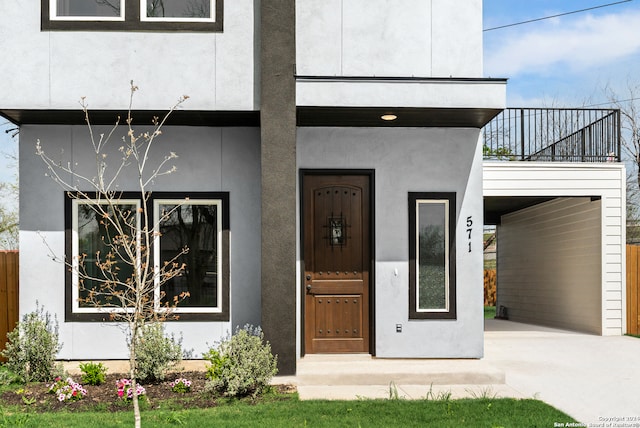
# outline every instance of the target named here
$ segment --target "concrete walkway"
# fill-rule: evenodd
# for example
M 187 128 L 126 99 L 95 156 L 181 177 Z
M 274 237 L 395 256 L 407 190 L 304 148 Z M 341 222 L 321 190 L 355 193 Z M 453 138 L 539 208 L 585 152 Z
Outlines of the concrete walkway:
M 480 360 L 422 360 L 378 359 L 367 356 L 306 356 L 299 362 L 297 377 L 276 378 L 276 382 L 288 382 L 296 384 L 301 399 L 325 398 L 330 399 L 384 398 L 400 397 L 409 399 L 447 397 L 450 393 L 451 398 L 488 396 L 541 399 L 586 424 L 601 424 L 626 422 L 640 428 L 640 339 L 629 337 L 603 337 L 499 320 L 485 320 L 485 357 Z

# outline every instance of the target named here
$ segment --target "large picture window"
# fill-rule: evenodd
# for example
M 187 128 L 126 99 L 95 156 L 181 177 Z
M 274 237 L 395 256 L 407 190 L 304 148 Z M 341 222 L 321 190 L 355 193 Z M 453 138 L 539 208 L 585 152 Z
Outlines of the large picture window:
M 409 319 L 456 319 L 455 268 L 455 212 L 456 206 L 455 193 L 409 193 L 409 235 L 410 247 L 409 251 L 410 269 L 409 280 L 410 284 L 409 291 Z
M 174 263 L 185 268 L 180 274 L 161 284 L 157 275 L 153 298 L 159 312 L 177 296 L 186 296 L 173 310 L 180 320 L 229 320 L 229 238 L 228 193 L 222 192 L 172 193 L 154 192 L 148 202 L 149 224 L 153 229 L 152 258 L 156 272 L 168 263 Z M 140 239 L 142 198 L 136 193 L 123 193 L 113 207 L 95 199 L 89 200 L 76 198 L 72 195 L 66 195 L 66 255 L 71 268 L 67 270 L 66 305 L 66 317 L 68 321 L 105 321 L 110 311 L 126 311 L 128 309 L 117 305 L 109 295 L 118 290 L 118 283 L 124 284 L 136 275 L 138 266 L 133 266 L 130 260 L 119 255 L 112 243 L 119 239 L 109 222 L 104 220 L 108 217 L 120 222 L 131 235 L 138 234 L 134 239 Z M 109 252 L 116 255 L 108 262 L 117 267 L 117 277 L 111 277 L 111 273 L 100 266 L 100 262 Z M 109 293 L 103 293 L 105 281 L 109 282 Z
M 223 0 L 41 0 L 42 10 L 42 30 L 81 31 L 205 31 L 218 32 L 222 31 Z

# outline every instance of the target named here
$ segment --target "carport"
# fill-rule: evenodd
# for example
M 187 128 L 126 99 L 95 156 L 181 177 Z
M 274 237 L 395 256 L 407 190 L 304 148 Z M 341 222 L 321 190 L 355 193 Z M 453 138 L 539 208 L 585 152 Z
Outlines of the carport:
M 625 187 L 625 165 L 616 162 L 604 163 L 540 162 L 485 162 L 483 184 L 485 225 L 496 225 L 497 241 L 497 308 L 504 307 L 509 320 L 603 335 L 620 335 L 625 333 Z

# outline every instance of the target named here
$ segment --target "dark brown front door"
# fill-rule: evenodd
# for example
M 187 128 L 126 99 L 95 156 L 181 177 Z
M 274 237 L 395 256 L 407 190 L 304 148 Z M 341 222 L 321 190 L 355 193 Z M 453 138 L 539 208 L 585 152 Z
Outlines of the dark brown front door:
M 304 267 L 305 299 L 304 303 L 305 353 L 328 353 L 369 352 L 369 310 L 370 200 L 369 176 L 364 175 L 305 175 L 303 179 Z

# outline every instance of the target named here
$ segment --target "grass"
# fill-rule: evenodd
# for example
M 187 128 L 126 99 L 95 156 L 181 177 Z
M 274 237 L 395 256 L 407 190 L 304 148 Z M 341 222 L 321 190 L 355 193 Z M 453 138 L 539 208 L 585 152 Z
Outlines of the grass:
M 496 259 L 485 259 L 484 262 L 484 269 L 494 269 L 494 271 L 497 267 L 497 263 Z
M 207 426 L 226 427 L 390 427 L 422 427 L 427 426 L 450 427 L 470 426 L 479 427 L 553 427 L 555 422 L 575 422 L 572 418 L 538 400 L 492 399 L 438 400 L 370 400 L 348 401 L 299 401 L 295 398 L 287 401 L 273 401 L 257 404 L 235 401 L 214 408 L 182 410 L 149 410 L 142 413 L 143 426 L 164 427 L 203 427 Z M 65 428 L 82 427 L 113 427 L 130 426 L 133 421 L 132 412 L 105 413 L 101 412 L 67 413 L 31 413 L 13 412 L 0 406 L 0 427 L 12 426 Z
M 496 312 L 496 307 L 494 306 L 485 306 L 484 309 L 484 319 L 491 319 L 495 318 Z
M 399 398 L 392 383 L 388 400 L 329 401 L 323 400 L 300 401 L 296 393 L 283 393 L 273 390 L 256 400 L 244 399 L 217 398 L 210 408 L 185 408 L 189 402 L 181 399 L 156 400 L 142 407 L 142 426 L 165 427 L 264 427 L 421 427 L 425 426 L 452 427 L 468 426 L 479 427 L 549 427 L 557 423 L 576 422 L 560 411 L 538 400 L 522 400 L 497 398 L 490 390 L 483 391 L 472 399 L 452 400 L 450 394 L 429 394 L 421 400 L 406 400 Z M 131 426 L 133 421 L 133 413 L 130 406 L 123 406 L 121 411 L 108 410 L 108 406 L 92 405 L 90 411 L 47 410 L 40 407 L 39 413 L 27 402 L 9 405 L 0 400 L 0 428 L 16 427 L 103 428 Z M 8 370 L 0 365 L 0 391 L 11 391 L 18 392 L 25 389 L 24 385 L 17 383 Z

